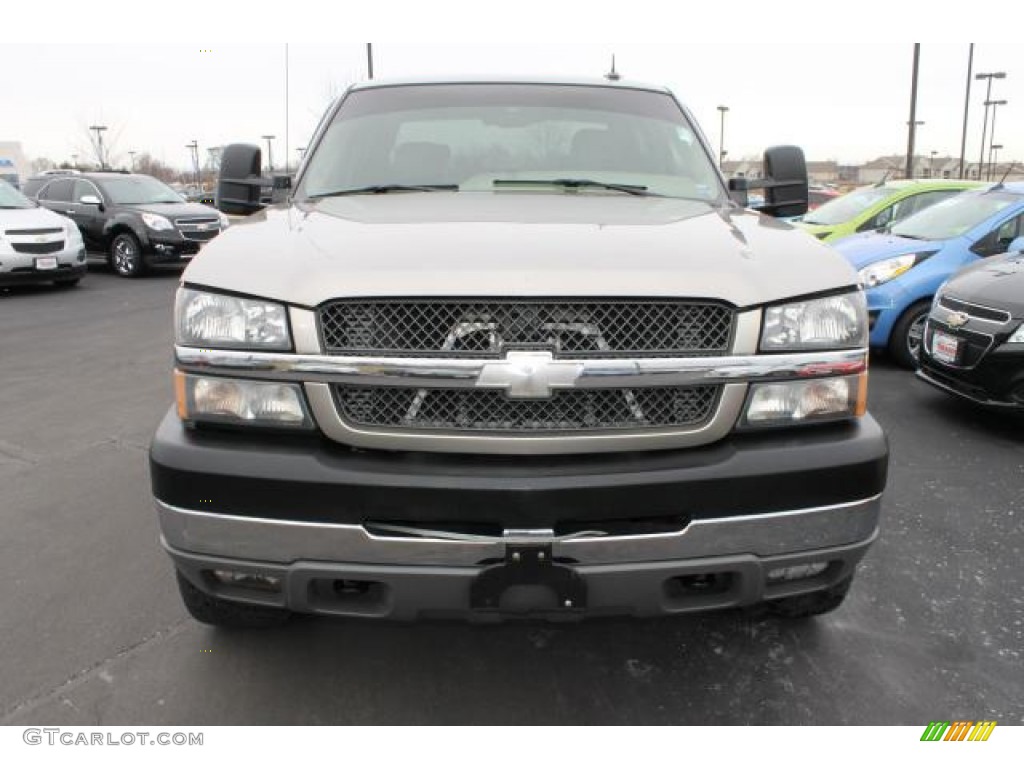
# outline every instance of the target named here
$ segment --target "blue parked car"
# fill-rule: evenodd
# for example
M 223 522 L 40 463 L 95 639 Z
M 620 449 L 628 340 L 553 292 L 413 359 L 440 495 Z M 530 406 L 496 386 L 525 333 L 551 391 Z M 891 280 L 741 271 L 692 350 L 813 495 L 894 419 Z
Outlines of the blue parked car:
M 870 328 L 870 345 L 874 348 L 885 348 L 896 362 L 907 368 L 917 367 L 917 356 L 933 297 L 942 283 L 963 267 L 986 257 L 1006 252 L 1014 240 L 1022 234 L 1024 215 L 1024 183 L 1007 183 L 965 192 L 938 203 L 897 223 L 887 232 L 856 235 L 837 241 L 832 245 L 857 269 L 867 294 Z

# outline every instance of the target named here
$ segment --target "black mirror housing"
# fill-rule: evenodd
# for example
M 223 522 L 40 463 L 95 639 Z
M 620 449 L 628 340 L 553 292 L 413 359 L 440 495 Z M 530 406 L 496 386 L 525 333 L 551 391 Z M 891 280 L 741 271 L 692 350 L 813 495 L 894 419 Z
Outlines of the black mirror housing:
M 748 205 L 748 190 L 763 189 L 765 193 L 765 203 L 757 209 L 767 214 L 778 217 L 790 217 L 801 216 L 808 211 L 808 176 L 803 151 L 797 146 L 778 146 L 765 150 L 763 161 L 763 178 L 758 179 L 742 178 L 731 178 L 728 183 L 731 197 L 737 203 L 744 206 Z
M 216 208 L 229 215 L 248 215 L 262 209 L 263 205 L 260 201 L 261 188 L 267 181 L 261 177 L 261 150 L 257 145 L 247 144 L 232 144 L 225 147 L 222 153 L 217 187 Z

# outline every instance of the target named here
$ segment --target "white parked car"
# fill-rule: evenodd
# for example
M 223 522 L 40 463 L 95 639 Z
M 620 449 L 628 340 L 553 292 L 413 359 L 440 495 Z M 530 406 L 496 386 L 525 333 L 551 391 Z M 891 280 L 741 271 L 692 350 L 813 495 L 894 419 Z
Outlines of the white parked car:
M 37 205 L 6 182 L 0 181 L 0 286 L 15 284 L 52 282 L 59 286 L 75 286 L 86 272 L 86 252 L 80 231 L 74 221 Z

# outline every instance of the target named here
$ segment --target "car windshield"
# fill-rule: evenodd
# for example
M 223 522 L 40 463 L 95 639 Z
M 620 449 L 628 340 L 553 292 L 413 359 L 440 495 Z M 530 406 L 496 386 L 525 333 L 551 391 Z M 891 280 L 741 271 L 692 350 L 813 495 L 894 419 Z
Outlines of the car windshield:
M 979 225 L 992 216 L 1022 200 L 1022 196 L 1004 192 L 982 192 L 953 196 L 909 217 L 892 228 L 891 232 L 895 235 L 924 240 L 944 240 L 959 236 Z
M 31 208 L 35 207 L 31 201 L 8 183 L 0 179 L 0 209 L 12 209 Z
M 299 199 L 358 192 L 453 190 L 635 195 L 648 194 L 713 201 L 725 200 L 725 192 L 709 156 L 683 112 L 667 93 L 605 86 L 497 84 L 459 84 L 380 87 L 353 91 L 347 97 L 315 148 L 296 193 Z
M 893 194 L 893 189 L 884 187 L 872 186 L 859 189 L 825 203 L 803 218 L 804 222 L 810 224 L 835 225 L 849 221 Z
M 182 197 L 164 183 L 152 177 L 146 176 L 126 176 L 122 178 L 104 178 L 101 183 L 104 190 L 114 203 L 127 205 L 138 204 L 169 203 L 179 203 L 183 201 Z

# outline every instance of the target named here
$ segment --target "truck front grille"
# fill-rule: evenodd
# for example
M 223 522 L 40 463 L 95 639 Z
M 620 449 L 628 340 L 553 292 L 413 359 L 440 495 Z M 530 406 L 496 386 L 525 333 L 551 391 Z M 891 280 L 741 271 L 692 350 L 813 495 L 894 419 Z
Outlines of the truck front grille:
M 734 311 L 727 305 L 710 302 L 629 299 L 577 300 L 459 300 L 404 299 L 398 300 L 341 300 L 328 303 L 317 311 L 323 349 L 329 354 L 500 358 L 505 350 L 519 348 L 550 349 L 557 358 L 711 356 L 728 353 L 731 342 Z
M 571 432 L 668 427 L 692 427 L 708 420 L 718 400 L 720 387 L 712 385 L 636 389 L 558 390 L 548 399 L 511 399 L 501 391 L 484 389 L 428 389 L 397 387 L 364 388 L 337 384 L 334 388 L 335 401 L 343 418 L 352 425 L 367 427 L 465 432 L 516 433 Z

